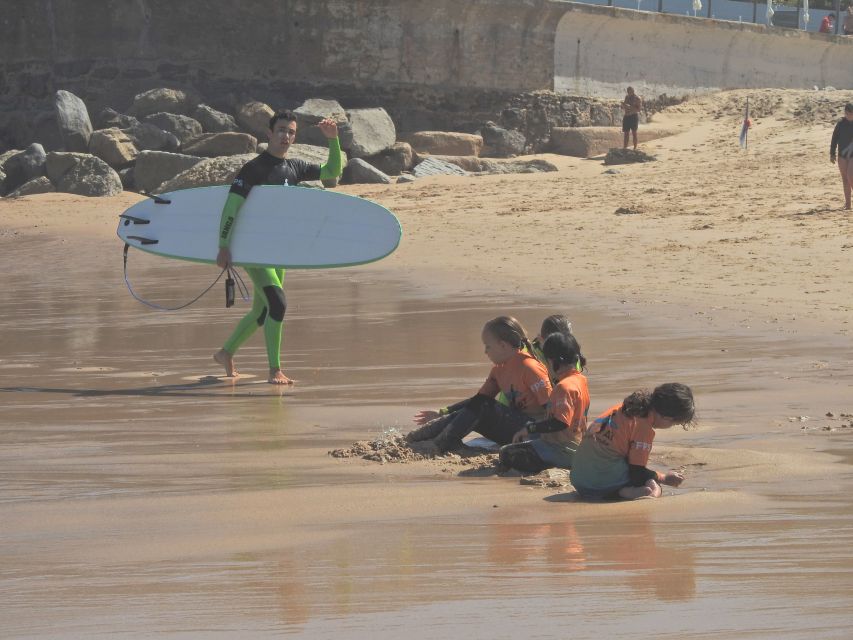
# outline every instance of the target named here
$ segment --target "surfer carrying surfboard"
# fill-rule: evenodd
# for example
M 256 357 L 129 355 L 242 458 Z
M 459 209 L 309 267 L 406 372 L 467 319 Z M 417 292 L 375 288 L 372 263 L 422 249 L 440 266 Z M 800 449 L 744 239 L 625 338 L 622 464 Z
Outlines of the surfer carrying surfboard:
M 297 125 L 295 114 L 288 111 L 279 111 L 272 116 L 269 125 L 269 144 L 266 150 L 243 166 L 233 181 L 221 215 L 217 264 L 222 269 L 233 266 L 229 245 L 237 220 L 239 211 L 253 187 L 260 185 L 296 185 L 302 181 L 335 179 L 342 173 L 342 158 L 337 126 L 334 120 L 326 118 L 317 125 L 328 140 L 330 153 L 324 165 L 312 164 L 300 159 L 287 158 L 287 154 L 296 137 Z M 259 327 L 263 327 L 270 372 L 268 382 L 272 384 L 293 384 L 292 380 L 282 372 L 280 360 L 281 340 L 286 303 L 283 285 L 285 269 L 248 267 L 246 271 L 253 284 L 252 308 L 241 320 L 222 348 L 212 358 L 224 367 L 227 377 L 237 377 L 233 356 L 240 347 Z

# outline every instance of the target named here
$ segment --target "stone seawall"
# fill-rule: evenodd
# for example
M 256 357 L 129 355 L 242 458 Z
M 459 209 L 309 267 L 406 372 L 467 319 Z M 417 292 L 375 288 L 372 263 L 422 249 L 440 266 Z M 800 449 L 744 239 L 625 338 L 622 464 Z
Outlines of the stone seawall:
M 323 95 L 335 97 L 348 107 L 386 105 L 394 117 L 417 128 L 441 111 L 475 114 L 517 92 L 553 87 L 553 34 L 565 8 L 545 0 L 262 0 L 240 3 L 217 0 L 45 0 L 0 0 L 0 111 L 36 110 L 50 101 L 57 88 L 74 92 L 95 108 L 109 106 L 121 110 L 140 92 L 160 85 L 193 90 L 223 109 L 248 96 L 274 105 L 295 106 L 310 96 Z
M 402 132 L 423 129 L 472 130 L 498 114 L 515 94 L 553 88 L 581 95 L 621 96 L 627 82 L 635 83 L 646 98 L 664 92 L 677 95 L 722 87 L 768 86 L 772 87 L 853 86 L 853 67 L 846 63 L 853 52 L 853 40 L 750 25 L 628 11 L 552 0 L 260 0 L 238 3 L 213 0 L 0 0 L 0 146 L 18 146 L 39 139 L 39 131 L 50 129 L 54 91 L 64 88 L 83 98 L 93 113 L 106 106 L 123 112 L 136 94 L 159 85 L 196 92 L 209 104 L 227 111 L 242 100 L 255 99 L 280 107 L 295 107 L 308 97 L 336 97 L 346 108 L 385 106 Z

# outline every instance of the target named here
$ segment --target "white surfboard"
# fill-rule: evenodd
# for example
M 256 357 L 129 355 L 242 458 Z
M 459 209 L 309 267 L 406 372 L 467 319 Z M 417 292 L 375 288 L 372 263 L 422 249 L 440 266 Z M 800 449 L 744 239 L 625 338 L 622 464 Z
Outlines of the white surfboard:
M 293 186 L 260 186 L 253 188 L 238 214 L 230 245 L 233 264 L 243 266 L 311 269 L 352 266 L 380 260 L 394 251 L 400 242 L 402 231 L 398 219 L 385 208 L 368 200 L 336 192 Z M 229 190 L 229 186 L 215 186 L 169 192 L 139 202 L 120 215 L 117 234 L 128 245 L 161 256 L 199 262 L 215 263 L 218 250 L 219 227 L 222 209 Z

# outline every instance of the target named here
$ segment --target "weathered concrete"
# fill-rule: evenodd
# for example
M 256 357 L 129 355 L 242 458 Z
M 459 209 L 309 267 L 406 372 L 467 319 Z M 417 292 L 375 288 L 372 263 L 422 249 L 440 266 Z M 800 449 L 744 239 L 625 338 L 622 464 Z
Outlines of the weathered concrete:
M 853 88 L 853 39 L 787 29 L 769 29 L 765 26 L 568 3 L 567 11 L 560 21 L 555 34 L 555 89 L 574 94 L 607 97 L 623 97 L 626 85 L 633 85 L 638 93 L 645 96 L 694 94 L 729 88 L 810 88 L 815 87 Z
M 621 147 L 623 143 L 623 134 L 621 128 L 613 127 L 553 127 L 551 131 L 551 152 L 558 154 L 579 157 L 590 157 L 599 155 L 614 147 Z M 638 141 L 641 143 L 675 134 L 677 131 L 653 125 L 641 125 L 638 130 Z

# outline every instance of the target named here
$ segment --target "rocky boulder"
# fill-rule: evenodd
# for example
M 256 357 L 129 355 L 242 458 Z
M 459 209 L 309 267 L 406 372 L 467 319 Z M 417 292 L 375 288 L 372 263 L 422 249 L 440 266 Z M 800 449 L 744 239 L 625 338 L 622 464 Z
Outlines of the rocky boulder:
M 483 146 L 483 139 L 481 135 L 453 132 L 422 131 L 414 133 L 408 136 L 408 141 L 416 153 L 423 153 L 433 155 L 468 156 L 480 156 Z
M 196 120 L 188 116 L 164 112 L 159 112 L 145 117 L 144 122 L 155 126 L 162 130 L 172 134 L 180 141 L 182 145 L 202 134 L 202 125 Z
M 202 161 L 202 157 L 156 151 L 143 151 L 137 156 L 133 174 L 133 184 L 136 190 L 147 193 L 154 193 L 161 184 L 173 178 Z
M 227 156 L 205 159 L 160 185 L 154 192 L 161 193 L 182 189 L 197 187 L 221 185 L 227 185 L 231 183 L 236 175 L 245 163 L 254 158 L 256 154 L 246 154 L 235 156 Z
M 343 172 L 341 180 L 342 184 L 356 184 L 360 183 L 383 184 L 389 184 L 392 182 L 389 176 L 364 160 L 360 158 L 354 158 L 349 160 Z
M 300 159 L 310 163 L 322 165 L 327 162 L 329 152 L 327 144 L 323 146 L 319 146 L 302 144 L 292 144 L 288 152 L 288 158 Z M 342 158 L 342 166 L 346 166 L 348 162 L 348 157 L 345 152 L 341 152 Z
M 427 157 L 417 164 L 414 168 L 412 173 L 416 178 L 420 178 L 428 176 L 443 175 L 468 175 L 468 172 L 456 165 L 445 161 L 430 157 Z
M 338 126 L 339 137 L 342 148 L 348 149 L 352 142 L 352 130 L 345 111 L 337 101 L 333 100 L 316 98 L 307 100 L 293 112 L 297 119 L 297 139 L 303 144 L 322 146 L 326 146 L 326 138 L 316 126 L 321 120 L 328 117 L 334 120 Z
M 206 104 L 200 104 L 196 109 L 193 116 L 202 126 L 204 132 L 213 133 L 222 133 L 236 131 L 238 127 L 234 118 L 230 115 L 214 109 Z
M 6 177 L 5 173 L 2 169 L 2 167 L 0 167 L 0 196 L 2 196 L 6 193 L 4 185 Z
M 122 190 L 122 184 L 118 173 L 101 159 L 89 154 L 66 152 L 52 152 L 47 155 L 46 164 L 47 176 L 59 192 L 70 193 L 86 196 L 111 196 L 120 194 Z
M 609 149 L 622 146 L 623 140 L 623 134 L 620 128 L 614 127 L 554 127 L 551 131 L 551 145 L 550 150 L 554 153 L 578 157 L 591 157 L 606 153 Z M 646 126 L 638 128 L 638 142 L 643 142 L 674 134 L 675 131 L 653 126 Z
M 405 142 L 396 142 L 388 149 L 376 155 L 364 158 L 369 163 L 384 173 L 390 176 L 396 176 L 411 169 L 414 164 L 414 154 L 411 145 Z
M 128 114 L 141 118 L 157 113 L 162 112 L 185 115 L 193 112 L 198 101 L 190 94 L 184 91 L 166 88 L 156 88 L 136 95 L 131 106 L 128 110 Z
M 134 117 L 120 113 L 111 108 L 107 107 L 100 112 L 96 119 L 99 129 L 115 128 L 126 129 L 139 125 L 140 123 L 138 119 Z
M 122 130 L 127 134 L 138 150 L 161 150 L 174 152 L 178 150 L 180 146 L 180 142 L 174 134 L 167 132 L 152 124 L 148 123 L 139 123 L 139 124 Z
M 480 134 L 483 139 L 483 146 L 482 155 L 489 157 L 510 157 L 524 154 L 525 150 L 526 142 L 524 135 L 517 131 L 503 128 L 498 126 L 492 122 L 488 122 L 480 129 Z
M 105 161 L 109 165 L 116 169 L 121 169 L 132 163 L 139 153 L 133 142 L 125 132 L 117 128 L 110 128 L 93 132 L 89 142 L 89 152 Z
M 269 106 L 263 103 L 256 101 L 250 101 L 237 107 L 236 114 L 236 122 L 244 129 L 260 140 L 266 141 L 269 136 L 269 122 L 274 113 L 273 109 Z
M 7 158 L 3 165 L 3 170 L 6 175 L 4 182 L 4 189 L 6 193 L 11 192 L 30 180 L 45 174 L 46 154 L 42 145 L 38 143 L 33 143 L 24 150 L 14 154 Z
M 352 141 L 347 148 L 351 157 L 369 157 L 380 153 L 390 148 L 396 141 L 396 128 L 388 113 L 382 108 L 369 108 L 367 109 L 353 109 L 348 112 L 349 120 L 352 131 Z
M 183 152 L 192 155 L 208 157 L 245 154 L 254 152 L 257 147 L 257 141 L 255 137 L 246 133 L 230 132 L 214 133 L 202 134 L 183 145 Z
M 604 160 L 604 165 L 613 165 L 650 162 L 656 160 L 656 158 L 640 150 L 617 148 L 611 148 L 608 152 Z
M 57 124 L 59 128 L 64 147 L 67 151 L 78 152 L 84 152 L 88 151 L 89 139 L 93 130 L 88 111 L 84 102 L 77 96 L 67 91 L 58 90 L 54 98 L 54 108 Z
M 56 190 L 50 180 L 45 176 L 40 176 L 25 183 L 6 196 L 12 198 L 38 194 L 54 192 Z

